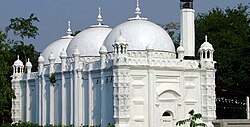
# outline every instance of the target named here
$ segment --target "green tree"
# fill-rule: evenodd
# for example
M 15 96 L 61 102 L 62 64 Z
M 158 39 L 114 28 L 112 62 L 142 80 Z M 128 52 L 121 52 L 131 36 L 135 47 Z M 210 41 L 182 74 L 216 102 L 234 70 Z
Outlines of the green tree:
M 194 110 L 192 110 L 190 111 L 189 112 L 190 117 L 186 119 L 178 121 L 176 124 L 176 126 L 181 126 L 187 124 L 185 123 L 189 123 L 190 127 L 204 127 L 208 126 L 204 123 L 198 123 L 195 121 L 202 118 L 202 115 L 200 113 L 196 113 L 195 115 Z
M 36 71 L 37 67 L 37 60 L 39 53 L 35 51 L 35 49 L 33 45 L 25 45 L 24 40 L 25 39 L 29 40 L 31 38 L 35 38 L 38 34 L 38 29 L 34 24 L 34 23 L 39 21 L 37 17 L 35 17 L 33 13 L 27 18 L 16 18 L 10 19 L 10 25 L 5 28 L 5 31 L 0 30 L 0 64 L 0 117 L 0 125 L 3 123 L 7 123 L 11 122 L 11 99 L 15 98 L 14 93 L 14 92 L 11 87 L 11 76 L 13 71 L 12 70 L 12 65 L 16 59 L 17 55 L 20 55 L 20 59 L 24 62 L 25 65 L 27 58 L 30 58 L 33 65 L 33 71 Z M 13 32 L 13 36 L 9 36 L 11 32 Z
M 249 88 L 250 90 L 250 51 L 250 31 L 249 6 L 240 4 L 236 7 L 232 8 L 227 7 L 225 10 L 217 8 L 213 9 L 207 13 L 199 14 L 196 18 L 195 24 L 196 28 L 196 53 L 200 46 L 204 41 L 204 36 L 208 34 L 208 40 L 213 46 L 215 50 L 214 55 L 214 60 L 217 61 L 216 68 L 217 69 L 216 76 L 216 86 L 217 84 L 216 93 L 217 97 L 224 96 L 243 96 L 237 93 L 229 95 L 225 95 L 220 88 L 232 89 L 236 91 L 240 91 L 250 96 Z M 224 114 L 224 116 L 233 116 L 233 114 Z M 216 116 L 219 118 L 223 118 L 223 114 L 222 116 Z
M 171 22 L 165 25 L 161 25 L 164 30 L 166 30 L 169 35 L 173 41 L 176 49 L 179 47 L 180 43 L 180 24 L 176 22 Z
M 34 24 L 35 22 L 39 22 L 39 20 L 33 13 L 28 17 L 30 18 L 25 18 L 21 17 L 11 18 L 10 21 L 10 25 L 9 25 L 5 28 L 6 32 L 13 31 L 14 35 L 17 36 L 21 37 L 23 40 L 26 36 L 28 38 L 32 38 L 36 39 L 35 38 L 38 34 L 39 36 L 38 29 Z

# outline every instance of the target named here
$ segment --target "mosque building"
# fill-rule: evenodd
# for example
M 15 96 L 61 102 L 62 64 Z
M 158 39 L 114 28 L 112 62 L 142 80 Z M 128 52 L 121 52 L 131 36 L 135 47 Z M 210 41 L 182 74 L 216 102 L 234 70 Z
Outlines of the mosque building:
M 29 60 L 24 66 L 22 61 L 17 58 L 13 65 L 12 86 L 15 92 L 16 98 L 12 100 L 12 121 L 29 121 L 41 125 L 52 124 L 73 125 L 77 126 L 86 125 L 101 125 L 105 127 L 110 123 L 118 127 L 175 127 L 175 123 L 179 120 L 189 117 L 188 112 L 193 109 L 203 115 L 202 122 L 206 123 L 209 127 L 213 127 L 212 121 L 216 118 L 215 91 L 215 72 L 213 54 L 214 50 L 212 45 L 208 41 L 207 36 L 199 50 L 200 60 L 189 59 L 195 56 L 195 34 L 193 0 L 180 0 L 181 10 L 180 9 L 181 40 L 180 45 L 176 51 L 173 41 L 165 30 L 156 24 L 141 16 L 141 12 L 138 0 L 135 12 L 135 16 L 113 28 L 102 24 L 103 20 L 100 7 L 97 21 L 97 25 L 93 25 L 77 34 L 75 37 L 71 36 L 70 21 L 68 25 L 67 35 L 52 43 L 41 52 L 38 62 L 38 72 L 31 72 L 32 64 Z

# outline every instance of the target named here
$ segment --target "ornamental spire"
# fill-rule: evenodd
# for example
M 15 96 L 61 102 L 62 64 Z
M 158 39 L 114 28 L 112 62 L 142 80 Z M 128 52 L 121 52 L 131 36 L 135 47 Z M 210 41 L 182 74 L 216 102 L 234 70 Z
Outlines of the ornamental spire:
M 139 0 L 137 0 L 137 6 L 135 11 L 136 17 L 137 18 L 139 18 L 141 13 L 139 4 Z
M 71 36 L 73 32 L 71 30 L 71 23 L 72 22 L 68 21 L 68 25 L 67 32 L 66 31 L 67 35 L 66 36 L 62 36 L 63 39 L 72 39 L 74 37 L 72 36 Z
M 137 3 L 136 7 L 135 12 L 134 12 L 136 16 L 136 17 L 129 18 L 128 20 L 148 20 L 146 19 L 148 18 L 140 17 L 141 13 L 140 5 L 139 4 L 139 0 L 137 0 L 137 1 L 136 5 Z
M 68 21 L 68 24 L 67 35 L 71 35 L 72 34 L 70 21 Z
M 208 38 L 206 34 L 205 37 L 205 42 L 208 42 Z
M 103 19 L 102 20 L 101 10 L 101 6 L 100 8 L 99 6 L 98 11 L 99 9 L 97 19 L 98 25 L 102 25 Z
M 108 25 L 104 25 L 102 24 L 103 20 L 102 16 L 101 7 L 98 7 L 98 12 L 97 21 L 97 25 L 91 25 L 90 27 L 94 28 L 101 27 L 106 27 L 104 28 L 110 27 Z

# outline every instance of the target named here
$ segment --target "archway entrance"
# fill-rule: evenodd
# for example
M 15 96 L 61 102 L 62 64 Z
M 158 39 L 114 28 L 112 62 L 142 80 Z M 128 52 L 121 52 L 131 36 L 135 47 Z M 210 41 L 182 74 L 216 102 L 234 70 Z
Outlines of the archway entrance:
M 161 127 L 172 127 L 173 126 L 172 121 L 173 123 L 173 118 L 170 112 L 169 111 L 165 111 L 162 115 L 161 120 Z

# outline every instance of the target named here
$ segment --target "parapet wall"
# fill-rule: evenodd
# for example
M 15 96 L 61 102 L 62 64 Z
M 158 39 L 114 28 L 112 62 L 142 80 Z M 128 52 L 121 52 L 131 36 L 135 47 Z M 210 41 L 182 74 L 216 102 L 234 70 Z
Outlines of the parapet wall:
M 223 119 L 219 120 L 213 121 L 214 127 L 250 127 L 250 119 Z

